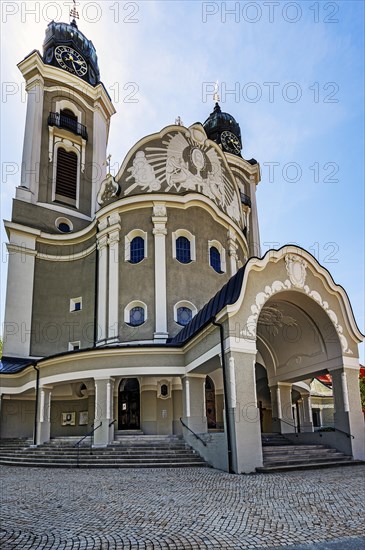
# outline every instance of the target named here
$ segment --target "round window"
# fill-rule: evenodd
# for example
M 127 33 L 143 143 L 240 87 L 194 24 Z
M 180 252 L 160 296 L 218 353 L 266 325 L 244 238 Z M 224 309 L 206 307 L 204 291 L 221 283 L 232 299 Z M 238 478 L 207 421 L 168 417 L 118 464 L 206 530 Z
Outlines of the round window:
M 64 233 L 70 232 L 71 230 L 70 226 L 66 223 L 60 223 L 58 227 L 59 230 Z
M 62 233 L 68 233 L 72 231 L 73 230 L 73 226 L 71 221 L 66 218 L 57 218 L 55 222 L 55 224 L 58 230 Z

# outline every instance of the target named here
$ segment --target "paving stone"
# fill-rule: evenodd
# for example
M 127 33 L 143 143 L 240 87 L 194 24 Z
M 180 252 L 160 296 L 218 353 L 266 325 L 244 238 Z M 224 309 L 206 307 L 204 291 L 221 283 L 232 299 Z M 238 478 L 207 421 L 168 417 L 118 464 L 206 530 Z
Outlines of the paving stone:
M 1 519 L 0 545 L 3 550 L 22 549 L 51 550 L 117 549 L 142 550 L 230 550 L 288 548 L 328 548 L 321 545 L 346 539 L 356 549 L 365 535 L 365 525 L 363 512 L 365 472 L 364 466 L 279 473 L 263 475 L 233 476 L 216 470 L 204 468 L 179 469 L 71 470 L 67 469 L 17 468 L 2 466 L 0 470 L 1 502 L 2 506 Z

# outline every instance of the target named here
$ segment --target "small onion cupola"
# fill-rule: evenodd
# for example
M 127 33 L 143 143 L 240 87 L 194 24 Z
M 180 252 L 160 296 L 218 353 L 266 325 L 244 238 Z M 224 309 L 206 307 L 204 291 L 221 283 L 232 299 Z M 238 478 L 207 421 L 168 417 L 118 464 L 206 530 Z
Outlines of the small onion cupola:
M 78 28 L 75 19 L 70 23 L 56 22 L 52 21 L 47 27 L 45 39 L 43 45 L 43 59 L 45 63 L 63 69 L 72 74 L 81 78 L 93 86 L 96 86 L 100 81 L 100 74 L 97 56 L 95 48 L 93 44 Z
M 241 157 L 242 143 L 240 127 L 234 117 L 228 113 L 222 112 L 222 111 L 218 103 L 216 103 L 213 111 L 203 125 L 208 138 L 214 141 L 221 146 L 224 151 Z

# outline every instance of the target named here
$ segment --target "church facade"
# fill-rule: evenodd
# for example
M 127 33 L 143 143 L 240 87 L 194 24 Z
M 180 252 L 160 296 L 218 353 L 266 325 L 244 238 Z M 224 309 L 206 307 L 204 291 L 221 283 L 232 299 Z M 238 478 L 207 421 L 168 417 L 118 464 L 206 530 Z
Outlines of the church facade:
M 358 345 L 362 340 L 346 293 L 308 251 L 289 245 L 261 256 L 255 189 L 260 180 L 260 167 L 256 159 L 244 160 L 239 123 L 217 104 L 205 122 L 189 126 L 171 125 L 133 145 L 115 176 L 108 173 L 106 159 L 110 122 L 115 109 L 100 79 L 96 49 L 74 23 L 49 23 L 42 52 L 34 51 L 18 64 L 25 80 L 28 97 L 21 180 L 15 196 L 11 221 L 6 221 L 9 259 L 1 377 L 1 437 L 33 437 L 37 446 L 54 437 L 87 435 L 94 426 L 94 446 L 108 446 L 116 433 L 180 434 L 213 466 L 237 473 L 251 472 L 262 465 L 262 432 L 292 433 L 299 429 L 299 436 L 310 443 L 314 436 L 309 382 L 317 375 L 332 374 L 335 431 L 324 434 L 326 441 L 357 459 L 364 459 L 364 425 L 358 385 L 359 367 Z

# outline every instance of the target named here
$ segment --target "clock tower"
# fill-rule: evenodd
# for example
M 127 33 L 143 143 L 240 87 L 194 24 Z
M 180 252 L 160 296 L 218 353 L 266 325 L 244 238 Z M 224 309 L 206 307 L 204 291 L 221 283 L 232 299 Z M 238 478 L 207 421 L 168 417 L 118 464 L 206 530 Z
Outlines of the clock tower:
M 52 233 L 70 232 L 82 229 L 92 220 L 97 208 L 96 194 L 106 175 L 106 158 L 110 119 L 115 111 L 109 95 L 101 81 L 97 55 L 93 43 L 78 29 L 75 19 L 70 24 L 51 21 L 46 31 L 42 54 L 36 50 L 30 53 L 18 66 L 26 81 L 27 101 L 27 111 L 22 164 L 21 183 L 17 190 L 13 210 L 13 221 L 24 224 L 25 219 L 31 227 Z

